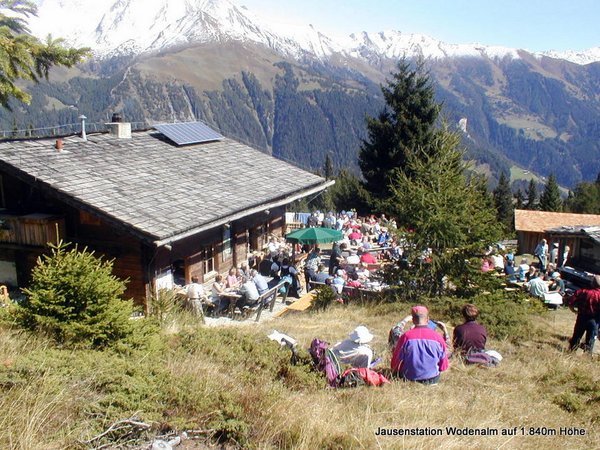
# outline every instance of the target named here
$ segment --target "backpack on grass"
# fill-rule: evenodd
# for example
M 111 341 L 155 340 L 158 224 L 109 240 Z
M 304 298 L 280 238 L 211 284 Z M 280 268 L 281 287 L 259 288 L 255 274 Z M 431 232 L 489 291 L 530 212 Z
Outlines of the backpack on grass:
M 344 387 L 373 386 L 381 386 L 384 384 L 389 383 L 389 380 L 382 374 L 368 368 L 348 368 L 341 376 L 339 386 Z
M 329 343 L 316 338 L 311 343 L 309 351 L 314 365 L 317 370 L 325 374 L 329 387 L 338 387 L 340 380 L 340 375 L 341 371 L 338 359 L 329 347 Z
M 495 367 L 499 364 L 502 359 L 501 355 L 499 353 L 492 350 L 471 350 L 464 356 L 464 360 L 465 364 L 478 365 L 484 367 Z

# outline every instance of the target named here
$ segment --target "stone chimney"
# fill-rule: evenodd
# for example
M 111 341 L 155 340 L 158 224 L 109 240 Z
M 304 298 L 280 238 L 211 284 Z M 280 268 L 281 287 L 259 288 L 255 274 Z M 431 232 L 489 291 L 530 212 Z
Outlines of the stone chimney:
M 116 137 L 119 139 L 126 139 L 131 138 L 131 123 L 123 122 L 120 114 L 114 113 L 111 118 L 111 122 L 105 124 L 108 128 L 111 135 Z

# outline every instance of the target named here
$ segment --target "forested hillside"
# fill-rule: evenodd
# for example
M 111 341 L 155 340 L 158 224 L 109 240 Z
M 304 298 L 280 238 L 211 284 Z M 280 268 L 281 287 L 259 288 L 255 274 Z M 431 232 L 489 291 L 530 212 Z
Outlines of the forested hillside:
M 372 67 L 351 59 L 334 61 L 284 61 L 276 55 L 246 44 L 242 49 L 230 45 L 223 54 L 215 55 L 219 46 L 139 57 L 130 61 L 122 59 L 89 62 L 79 70 L 30 87 L 33 99 L 29 106 L 12 102 L 12 111 L 0 112 L 0 124 L 5 136 L 70 133 L 78 130 L 78 126 L 36 131 L 32 129 L 78 123 L 79 114 L 88 116 L 89 132 L 101 129 L 114 111 L 140 127 L 167 121 L 203 120 L 230 136 L 312 170 L 322 167 L 326 155 L 330 154 L 336 167 L 358 171 L 357 156 L 361 141 L 366 137 L 366 116 L 376 116 L 384 106 L 379 86 L 393 69 L 396 62 L 379 60 Z M 570 187 L 582 180 L 593 180 L 600 170 L 600 100 L 596 97 L 600 87 L 600 63 L 583 66 L 548 58 L 536 58 L 524 52 L 520 59 L 454 58 L 426 61 L 435 85 L 437 99 L 444 104 L 443 116 L 454 128 L 461 122 L 468 154 L 493 180 L 501 171 L 509 172 L 512 164 L 543 177 L 555 173 L 559 184 Z

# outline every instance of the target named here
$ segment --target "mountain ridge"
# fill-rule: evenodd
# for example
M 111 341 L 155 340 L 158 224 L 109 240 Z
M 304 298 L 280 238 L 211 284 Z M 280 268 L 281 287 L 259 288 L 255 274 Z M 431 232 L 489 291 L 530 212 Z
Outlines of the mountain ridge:
M 247 40 L 260 43 L 287 56 L 296 58 L 311 57 L 322 60 L 339 53 L 347 57 L 362 58 L 374 57 L 397 58 L 402 56 L 432 58 L 460 57 L 519 58 L 519 52 L 526 52 L 539 58 L 546 57 L 565 60 L 581 65 L 600 61 L 600 46 L 584 51 L 558 52 L 554 51 L 534 52 L 497 45 L 493 46 L 474 43 L 462 44 L 450 44 L 422 34 L 409 34 L 394 30 L 374 32 L 358 32 L 342 37 L 330 35 L 311 26 L 284 26 L 264 19 L 232 0 L 157 0 L 150 2 L 143 0 L 97 0 L 93 9 L 85 8 L 85 0 L 41 0 L 38 17 L 31 21 L 32 32 L 42 38 L 50 32 L 62 35 L 71 45 L 92 47 L 97 57 L 105 58 L 121 54 L 130 55 L 160 51 L 176 45 L 233 39 L 242 41 Z M 76 15 L 81 18 L 76 21 L 65 21 L 60 18 Z M 57 20 L 61 25 L 59 33 L 54 32 Z
M 79 113 L 88 116 L 88 124 L 106 122 L 113 112 L 120 112 L 128 121 L 148 123 L 203 120 L 224 134 L 314 171 L 321 167 L 326 154 L 331 154 L 338 168 L 349 168 L 358 173 L 357 156 L 362 140 L 367 138 L 365 116 L 375 117 L 386 107 L 379 88 L 397 68 L 398 58 L 407 54 L 426 57 L 426 64 L 447 121 L 463 134 L 468 158 L 484 169 L 492 179 L 516 166 L 518 173 L 535 173 L 542 177 L 554 172 L 563 186 L 574 186 L 578 181 L 595 179 L 600 168 L 600 74 L 600 64 L 578 64 L 520 50 L 480 46 L 450 46 L 423 35 L 406 35 L 399 32 L 358 33 L 351 36 L 346 47 L 310 26 L 286 30 L 286 37 L 273 28 L 261 28 L 248 11 L 231 1 L 190 0 L 169 11 L 175 21 L 156 21 L 168 1 L 160 0 L 136 19 L 139 24 L 122 34 L 119 28 L 130 23 L 127 15 L 143 4 L 140 0 L 99 0 L 111 13 L 83 10 L 82 17 L 91 17 L 89 24 L 78 28 L 78 36 L 102 40 L 103 48 L 112 48 L 113 42 L 121 42 L 121 53 L 90 61 L 70 71 L 55 70 L 49 83 L 31 84 L 32 105 L 12 104 L 12 112 L 0 112 L 0 123 L 7 136 L 14 136 L 10 130 L 76 123 Z M 85 6 L 84 0 L 46 0 L 46 5 L 54 5 L 56 14 L 66 16 Z M 141 22 L 149 30 L 142 43 L 134 39 Z

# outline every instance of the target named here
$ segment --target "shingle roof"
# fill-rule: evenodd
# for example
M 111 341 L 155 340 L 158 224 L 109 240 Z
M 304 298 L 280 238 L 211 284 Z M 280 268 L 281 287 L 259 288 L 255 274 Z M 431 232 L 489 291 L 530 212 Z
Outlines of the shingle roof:
M 579 226 L 564 226 L 553 228 L 546 230 L 549 233 L 553 235 L 575 235 L 584 236 L 588 237 L 600 245 L 600 226 Z
M 549 229 L 564 226 L 586 226 L 600 225 L 600 215 L 551 212 L 543 211 L 521 210 L 515 209 L 515 229 L 519 231 L 536 232 L 541 233 Z
M 67 200 L 92 212 L 132 229 L 141 237 L 150 240 L 163 240 L 195 229 L 224 217 L 242 214 L 246 210 L 311 189 L 323 189 L 328 183 L 322 178 L 230 139 L 214 142 L 177 147 L 156 131 L 132 132 L 132 139 L 119 139 L 109 134 L 92 134 L 86 142 L 77 136 L 63 138 L 65 148 L 59 153 L 54 147 L 55 139 L 46 139 L 0 142 L 0 167 L 30 182 L 41 183 Z

